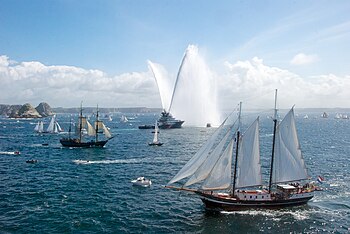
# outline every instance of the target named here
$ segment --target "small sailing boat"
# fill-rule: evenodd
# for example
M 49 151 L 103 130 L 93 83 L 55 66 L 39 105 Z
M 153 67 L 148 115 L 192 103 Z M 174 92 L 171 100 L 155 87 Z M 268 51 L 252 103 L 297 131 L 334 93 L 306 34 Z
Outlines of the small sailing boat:
M 43 133 L 44 131 L 43 122 L 41 121 L 39 121 L 36 126 L 35 125 L 34 131 L 38 133 Z
M 160 146 L 164 144 L 160 142 L 159 143 L 158 136 L 158 131 L 159 133 L 158 124 L 156 120 L 155 124 L 154 137 L 152 142 L 148 144 L 151 146 Z
M 120 123 L 121 122 L 125 123 L 128 122 L 128 118 L 126 116 L 122 115 L 120 119 Z
M 69 132 L 69 137 L 60 139 L 60 143 L 65 147 L 83 147 L 87 148 L 92 147 L 104 147 L 104 146 L 109 140 L 113 138 L 110 133 L 109 131 L 102 121 L 99 120 L 99 112 L 97 107 L 96 121 L 93 127 L 89 122 L 86 117 L 83 116 L 82 110 L 83 110 L 81 105 L 81 107 L 77 126 L 77 132 L 78 138 L 71 138 L 71 125 L 70 123 Z M 94 139 L 89 141 L 83 141 L 83 129 L 87 127 L 87 135 L 93 137 L 94 137 Z M 99 140 L 98 137 L 102 132 L 105 135 L 106 139 L 104 140 Z
M 263 186 L 260 160 L 259 139 L 259 119 L 258 117 L 242 136 L 240 130 L 241 104 L 239 113 L 238 126 L 236 133 L 233 137 L 231 133 L 233 125 L 227 130 L 221 141 L 214 148 L 214 143 L 217 142 L 226 119 L 219 128 L 181 170 L 171 179 L 166 187 L 186 191 L 193 192 L 199 196 L 205 205 L 207 209 L 218 210 L 238 210 L 256 208 L 272 208 L 299 205 L 307 203 L 314 196 L 315 186 L 313 183 L 298 184 L 303 180 L 307 180 L 308 176 L 304 160 L 300 148 L 295 123 L 294 112 L 293 107 L 288 113 L 282 121 L 278 124 L 276 107 L 277 91 L 276 89 L 275 100 L 274 127 L 272 147 L 272 152 L 269 184 L 267 190 Z M 180 188 L 175 186 L 169 186 L 177 181 L 189 177 L 188 181 Z M 197 183 L 201 183 L 200 188 L 194 189 L 188 187 Z M 232 176 L 232 158 L 235 157 L 234 164 L 234 172 Z
M 329 114 L 325 112 L 322 112 L 324 113 L 320 116 L 323 118 L 328 118 L 329 116 Z

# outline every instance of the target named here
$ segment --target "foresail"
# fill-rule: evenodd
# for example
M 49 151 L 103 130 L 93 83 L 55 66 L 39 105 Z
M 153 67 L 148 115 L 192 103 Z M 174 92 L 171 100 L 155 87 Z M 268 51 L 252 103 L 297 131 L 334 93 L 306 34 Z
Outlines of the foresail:
M 103 130 L 104 134 L 107 138 L 111 138 L 113 136 L 111 134 L 105 125 L 102 123 L 103 127 Z
M 214 133 L 201 147 L 196 153 L 185 165 L 175 176 L 175 177 L 171 179 L 168 183 L 168 185 L 176 182 L 182 179 L 190 176 L 193 175 L 200 165 L 205 161 L 213 147 L 213 146 L 222 130 L 227 118 L 226 118 L 221 125 Z
M 235 187 L 237 188 L 255 186 L 262 184 L 261 167 L 260 161 L 259 138 L 259 117 L 254 122 L 246 131 L 240 140 L 238 149 L 237 172 L 236 183 Z
M 206 190 L 221 190 L 229 188 L 231 185 L 232 177 L 231 179 L 232 156 L 233 150 L 234 140 L 232 139 L 222 155 L 216 163 L 209 175 L 202 185 L 201 189 Z
M 222 155 L 222 152 L 231 134 L 230 128 L 229 130 L 225 136 L 215 148 L 209 155 L 207 158 L 200 166 L 190 178 L 184 185 L 186 187 L 201 181 L 207 178 L 212 170 L 216 163 Z
M 301 151 L 296 128 L 293 107 L 285 117 L 279 125 L 276 130 L 276 144 L 275 152 L 273 170 L 273 183 L 292 181 L 306 179 L 308 178 L 307 172 L 304 160 Z

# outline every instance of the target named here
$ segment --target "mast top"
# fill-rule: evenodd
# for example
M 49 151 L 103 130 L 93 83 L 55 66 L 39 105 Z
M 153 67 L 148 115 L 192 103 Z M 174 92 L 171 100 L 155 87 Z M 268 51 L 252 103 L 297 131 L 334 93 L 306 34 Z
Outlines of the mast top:
M 241 125 L 241 114 L 242 106 L 242 102 L 240 102 L 239 105 L 239 109 L 238 124 L 238 131 L 240 131 Z

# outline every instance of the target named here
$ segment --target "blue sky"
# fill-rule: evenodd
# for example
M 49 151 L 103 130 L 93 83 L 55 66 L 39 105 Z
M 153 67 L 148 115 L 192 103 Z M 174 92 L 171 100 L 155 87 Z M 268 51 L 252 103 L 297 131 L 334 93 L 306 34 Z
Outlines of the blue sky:
M 276 67 L 296 74 L 305 80 L 311 80 L 315 77 L 332 74 L 345 80 L 350 74 L 349 58 L 350 50 L 350 1 L 325 1 L 294 1 L 290 0 L 274 1 L 251 0 L 245 1 L 216 1 L 156 0 L 114 1 L 33 0 L 29 1 L 20 0 L 0 0 L 0 54 L 18 63 L 36 61 L 47 66 L 70 66 L 90 70 L 98 70 L 112 77 L 135 72 L 148 72 L 147 59 L 164 65 L 171 73 L 176 73 L 185 50 L 189 44 L 197 45 L 211 68 L 220 74 L 226 73 L 225 63 L 233 64 L 239 61 L 249 61 L 256 57 L 263 60 L 263 64 L 271 68 Z

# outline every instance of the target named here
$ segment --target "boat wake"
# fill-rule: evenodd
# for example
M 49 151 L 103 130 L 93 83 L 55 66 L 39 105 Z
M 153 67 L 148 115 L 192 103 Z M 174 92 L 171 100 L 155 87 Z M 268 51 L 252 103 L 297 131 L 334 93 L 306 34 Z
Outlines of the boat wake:
M 141 160 L 133 159 L 122 159 L 118 160 L 99 160 L 95 161 L 87 160 L 74 160 L 72 161 L 76 164 L 124 164 L 139 163 L 140 161 Z
M 7 155 L 19 155 L 19 152 L 17 151 L 13 151 L 15 152 L 11 151 L 11 152 L 6 151 L 2 152 L 0 150 L 0 154 Z
M 257 216 L 261 216 L 270 217 L 276 221 L 280 220 L 283 216 L 288 215 L 292 217 L 296 220 L 305 220 L 310 218 L 310 212 L 305 210 L 299 211 L 293 211 L 289 210 L 284 211 L 278 210 L 248 210 L 246 211 L 221 211 L 222 214 L 237 214 L 242 215 Z

